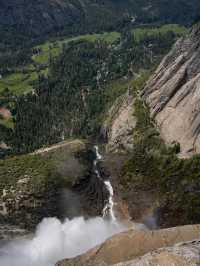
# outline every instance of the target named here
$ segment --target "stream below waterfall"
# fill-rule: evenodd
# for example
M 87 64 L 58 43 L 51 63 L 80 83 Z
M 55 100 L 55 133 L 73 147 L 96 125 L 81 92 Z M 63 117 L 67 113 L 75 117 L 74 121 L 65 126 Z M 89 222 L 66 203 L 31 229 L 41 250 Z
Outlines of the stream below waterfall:
M 63 222 L 56 218 L 44 218 L 42 222 L 37 227 L 35 234 L 32 236 L 25 236 L 19 239 L 13 240 L 0 247 L 0 266 L 54 266 L 57 261 L 66 258 L 71 258 L 81 254 L 101 243 L 113 235 L 126 230 L 127 227 L 118 221 L 115 215 L 113 198 L 114 194 L 110 180 L 101 176 L 101 172 L 99 169 L 99 164 L 103 159 L 102 155 L 99 152 L 98 146 L 94 146 L 95 156 L 93 163 L 93 171 L 95 174 L 95 178 L 99 179 L 108 193 L 108 198 L 104 200 L 105 202 L 102 211 L 102 216 L 88 219 L 81 217 L 70 219 L 66 218 Z

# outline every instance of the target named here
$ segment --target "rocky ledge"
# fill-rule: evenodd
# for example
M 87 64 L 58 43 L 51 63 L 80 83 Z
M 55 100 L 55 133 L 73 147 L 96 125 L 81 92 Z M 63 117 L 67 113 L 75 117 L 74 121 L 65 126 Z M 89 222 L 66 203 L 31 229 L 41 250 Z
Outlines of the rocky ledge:
M 85 254 L 74 259 L 65 260 L 57 263 L 56 266 L 112 266 L 148 266 L 152 265 L 167 266 L 196 266 L 200 264 L 200 239 L 200 229 L 200 225 L 190 225 L 188 226 L 178 227 L 154 231 L 140 231 L 130 230 L 113 237 L 101 245 L 91 250 Z

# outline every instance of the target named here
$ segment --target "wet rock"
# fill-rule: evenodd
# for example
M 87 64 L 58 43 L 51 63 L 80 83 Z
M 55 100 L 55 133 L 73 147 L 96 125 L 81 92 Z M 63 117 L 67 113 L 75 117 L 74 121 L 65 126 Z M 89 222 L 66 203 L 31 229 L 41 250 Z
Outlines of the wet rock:
M 8 225 L 9 224 L 5 225 L 1 225 L 0 223 L 0 246 L 6 242 L 4 241 L 7 241 L 18 238 L 22 237 L 28 234 L 29 232 L 26 230 L 16 226 Z

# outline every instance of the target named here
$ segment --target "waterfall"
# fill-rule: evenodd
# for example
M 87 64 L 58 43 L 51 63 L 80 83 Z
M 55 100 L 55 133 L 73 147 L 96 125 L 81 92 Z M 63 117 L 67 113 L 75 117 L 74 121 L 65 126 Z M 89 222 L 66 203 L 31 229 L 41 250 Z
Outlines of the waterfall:
M 69 258 L 77 256 L 100 244 L 110 237 L 127 229 L 127 227 L 116 220 L 113 208 L 114 204 L 113 199 L 113 195 L 114 195 L 112 186 L 109 180 L 104 180 L 98 164 L 103 158 L 99 151 L 98 146 L 94 146 L 96 157 L 93 163 L 93 171 L 109 193 L 109 196 L 102 211 L 102 217 L 98 217 L 89 219 L 84 219 L 84 217 L 77 217 L 70 220 L 67 218 L 62 222 L 55 218 L 44 218 L 42 222 L 37 227 L 35 234 L 26 236 L 22 238 L 14 240 L 0 246 L 0 266 L 54 266 L 57 261 L 65 258 Z
M 54 266 L 60 260 L 66 258 L 71 258 L 82 254 L 94 247 L 100 244 L 110 237 L 125 230 L 127 228 L 119 223 L 114 223 L 110 220 L 106 220 L 101 217 L 92 218 L 86 220 L 82 217 L 78 217 L 71 220 L 67 219 L 62 222 L 55 218 L 46 218 L 39 224 L 35 233 L 33 236 L 26 236 L 17 240 L 10 241 L 4 245 L 0 246 L 0 266 Z
M 102 211 L 103 218 L 109 217 L 112 221 L 115 221 L 116 219 L 114 212 L 114 207 L 113 209 L 114 203 L 113 199 L 114 193 L 113 188 L 110 181 L 108 180 L 106 180 L 104 181 L 100 174 L 99 170 L 98 169 L 97 163 L 103 159 L 102 155 L 99 153 L 99 149 L 97 145 L 94 146 L 96 157 L 94 161 L 94 170 L 96 174 L 97 178 L 101 178 L 103 181 L 106 188 L 109 193 L 109 197 Z
M 95 148 L 96 158 L 97 160 L 101 160 L 102 158 L 101 154 L 99 152 L 99 148 L 96 144 L 94 147 Z
M 114 192 L 113 194 L 113 189 L 111 184 L 110 181 L 104 181 L 104 183 L 106 187 L 109 192 L 109 197 L 108 201 L 104 207 L 103 210 L 103 218 L 107 216 L 108 212 L 110 217 L 111 219 L 111 220 L 115 221 L 116 219 L 114 212 L 113 206 L 114 206 L 113 198 Z

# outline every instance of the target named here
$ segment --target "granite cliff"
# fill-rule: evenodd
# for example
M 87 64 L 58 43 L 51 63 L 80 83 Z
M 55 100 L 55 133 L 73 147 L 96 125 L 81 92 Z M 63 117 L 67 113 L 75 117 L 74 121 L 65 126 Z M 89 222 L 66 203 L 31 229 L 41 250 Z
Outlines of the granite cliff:
M 196 25 L 188 36 L 185 37 L 178 40 L 168 55 L 163 60 L 153 76 L 147 83 L 142 93 L 142 97 L 149 107 L 151 116 L 153 117 L 158 127 L 162 137 L 167 143 L 180 143 L 182 156 L 185 157 L 200 152 L 200 69 L 200 29 L 199 25 Z
M 127 91 L 128 92 L 124 94 L 118 98 L 117 99 L 106 115 L 107 118 L 104 123 L 101 130 L 101 133 L 104 139 L 107 140 L 108 144 L 107 146 L 107 150 L 112 152 L 115 151 L 123 149 L 128 150 L 130 151 L 133 147 L 133 136 L 132 138 L 134 127 L 135 129 L 136 122 L 136 118 L 133 113 L 134 113 L 133 109 L 134 103 L 134 97 Z

